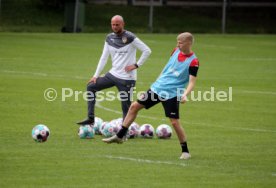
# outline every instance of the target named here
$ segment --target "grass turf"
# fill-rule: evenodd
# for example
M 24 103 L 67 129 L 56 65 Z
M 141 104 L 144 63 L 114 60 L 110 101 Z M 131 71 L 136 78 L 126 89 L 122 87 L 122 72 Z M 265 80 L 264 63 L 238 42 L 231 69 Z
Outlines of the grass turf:
M 189 102 L 181 107 L 181 122 L 187 133 L 192 159 L 188 161 L 179 161 L 180 149 L 175 133 L 171 140 L 160 140 L 155 138 L 151 140 L 138 139 L 130 140 L 122 145 L 107 145 L 101 142 L 101 135 L 89 140 L 80 140 L 77 135 L 77 127 L 74 123 L 86 116 L 86 103 L 79 94 L 79 102 L 72 97 L 61 102 L 61 88 L 71 88 L 76 91 L 85 91 L 87 81 L 94 72 L 101 53 L 105 34 L 28 34 L 0 33 L 0 92 L 1 96 L 0 105 L 1 112 L 0 143 L 0 187 L 162 187 L 275 187 L 276 183 L 276 136 L 275 122 L 276 74 L 275 35 L 196 35 L 194 49 L 200 61 L 198 80 L 195 91 L 208 91 L 212 86 L 216 90 L 228 91 L 229 86 L 233 88 L 233 102 Z M 153 52 L 149 60 L 139 69 L 136 91 L 145 91 L 160 73 L 176 43 L 175 34 L 167 35 L 156 35 L 144 34 L 138 36 L 150 46 Z M 170 124 L 164 117 L 162 105 L 157 105 L 151 109 L 142 111 L 136 121 L 140 124 L 151 123 L 156 127 L 162 123 Z M 119 101 L 104 101 L 100 103 L 104 108 L 96 108 L 96 115 L 107 121 L 120 117 L 120 105 Z M 31 130 L 38 123 L 46 124 L 51 129 L 51 135 L 48 141 L 42 144 L 36 143 L 31 139 Z M 58 98 L 52 102 L 46 101 L 43 96 L 44 90 L 50 87 L 58 91 Z M 111 68 L 109 63 L 104 72 Z

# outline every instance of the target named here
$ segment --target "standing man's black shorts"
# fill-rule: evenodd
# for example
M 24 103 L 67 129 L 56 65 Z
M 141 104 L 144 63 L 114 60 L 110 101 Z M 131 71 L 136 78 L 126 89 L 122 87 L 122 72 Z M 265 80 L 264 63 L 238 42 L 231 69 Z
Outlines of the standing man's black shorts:
M 149 89 L 146 93 L 142 94 L 142 96 L 136 101 L 140 104 L 146 107 L 144 108 L 147 109 L 148 109 L 157 104 L 160 102 L 162 103 L 165 113 L 166 117 L 177 119 L 179 119 L 179 104 L 178 97 L 176 97 L 169 99 L 165 99 L 159 96 L 151 90 Z

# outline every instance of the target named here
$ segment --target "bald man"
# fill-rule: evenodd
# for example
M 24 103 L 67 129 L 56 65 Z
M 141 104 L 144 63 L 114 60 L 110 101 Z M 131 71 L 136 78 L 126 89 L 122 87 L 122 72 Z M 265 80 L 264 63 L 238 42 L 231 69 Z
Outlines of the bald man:
M 121 103 L 121 107 L 123 114 L 123 120 L 126 115 L 131 104 L 131 97 L 133 88 L 135 85 L 137 77 L 137 70 L 147 59 L 151 53 L 150 48 L 131 32 L 124 29 L 124 25 L 125 25 L 123 17 L 119 15 L 114 15 L 111 20 L 111 27 L 113 31 L 112 33 L 108 34 L 105 40 L 103 51 L 97 67 L 96 71 L 94 75 L 89 81 L 87 87 L 88 97 L 87 95 L 88 103 L 88 114 L 86 119 L 77 123 L 79 125 L 93 125 L 95 116 L 94 110 L 95 108 L 96 92 L 108 88 L 116 86 L 120 94 Z M 106 64 L 109 57 L 111 55 L 112 64 L 112 68 L 105 75 L 100 77 L 100 75 Z M 136 61 L 136 53 L 137 49 L 142 52 L 140 57 L 138 61 Z
M 186 32 L 178 35 L 177 38 L 177 47 L 173 51 L 169 60 L 162 72 L 155 82 L 153 83 L 148 91 L 142 95 L 142 97 L 132 104 L 125 119 L 124 119 L 122 128 L 117 134 L 109 138 L 103 139 L 104 142 L 109 143 L 121 143 L 125 140 L 122 138 L 126 135 L 128 128 L 135 119 L 139 111 L 144 108 L 148 109 L 160 102 L 162 103 L 165 113 L 166 117 L 168 117 L 171 123 L 174 128 L 179 140 L 181 148 L 182 153 L 181 154 L 180 159 L 189 159 L 191 156 L 188 149 L 187 141 L 187 137 L 184 130 L 180 124 L 179 117 L 179 102 L 184 103 L 186 102 L 188 96 L 195 86 L 196 78 L 199 66 L 199 62 L 196 56 L 192 50 L 192 46 L 194 39 L 191 33 Z

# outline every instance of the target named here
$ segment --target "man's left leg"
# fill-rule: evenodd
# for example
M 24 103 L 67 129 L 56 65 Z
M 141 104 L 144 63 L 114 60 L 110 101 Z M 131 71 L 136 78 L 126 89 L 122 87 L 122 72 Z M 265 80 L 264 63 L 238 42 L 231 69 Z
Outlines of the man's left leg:
M 166 117 L 167 117 L 170 119 L 171 123 L 175 130 L 179 140 L 182 151 L 182 153 L 180 157 L 180 159 L 189 159 L 191 156 L 188 149 L 187 141 L 187 137 L 185 132 L 180 123 L 179 118 L 179 102 L 177 99 L 177 97 L 176 97 L 163 101 L 162 100 L 163 109 L 164 107 Z
M 180 123 L 179 119 L 171 118 L 170 119 L 171 123 L 174 128 L 179 140 L 182 151 L 182 153 L 180 157 L 180 159 L 189 159 L 191 156 L 188 149 L 187 141 L 187 137 L 185 132 Z

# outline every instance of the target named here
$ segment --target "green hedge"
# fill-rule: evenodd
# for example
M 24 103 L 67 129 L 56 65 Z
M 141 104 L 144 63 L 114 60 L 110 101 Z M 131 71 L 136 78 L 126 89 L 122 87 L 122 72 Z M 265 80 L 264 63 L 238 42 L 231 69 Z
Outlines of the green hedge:
M 62 1 L 54 0 L 49 1 L 41 0 L 2 0 L 0 24 L 0 31 L 35 32 L 60 32 L 64 24 L 64 7 Z M 221 8 L 191 7 L 154 7 L 153 33 L 177 33 L 183 31 L 189 31 L 197 33 L 221 33 Z M 86 4 L 85 13 L 85 25 L 82 32 L 108 32 L 110 29 L 110 19 L 113 15 L 118 14 L 122 15 L 125 19 L 127 29 L 137 32 L 148 32 L 149 7 L 140 7 L 117 5 L 102 5 Z M 229 33 L 276 33 L 276 25 L 274 22 L 276 18 L 275 13 L 275 8 L 230 8 L 227 13 L 227 22 L 226 31 Z

